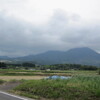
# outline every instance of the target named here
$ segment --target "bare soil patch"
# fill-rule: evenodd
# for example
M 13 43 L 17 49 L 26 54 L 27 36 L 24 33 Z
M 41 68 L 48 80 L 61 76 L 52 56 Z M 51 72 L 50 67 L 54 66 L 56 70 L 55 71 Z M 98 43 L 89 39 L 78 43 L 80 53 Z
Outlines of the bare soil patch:
M 0 76 L 0 79 L 8 81 L 11 80 L 19 80 L 23 79 L 28 80 L 32 79 L 36 80 L 45 78 L 47 76 Z

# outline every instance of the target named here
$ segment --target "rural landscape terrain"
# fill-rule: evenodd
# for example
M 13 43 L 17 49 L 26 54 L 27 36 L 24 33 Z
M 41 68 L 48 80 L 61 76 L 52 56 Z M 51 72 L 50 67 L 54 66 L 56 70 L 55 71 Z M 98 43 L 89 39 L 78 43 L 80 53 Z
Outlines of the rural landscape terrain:
M 100 100 L 100 0 L 0 0 L 0 100 Z
M 38 64 L 33 61 L 33 62 L 28 60 L 22 61 L 22 60 L 15 63 L 15 60 L 13 63 L 13 61 L 9 63 L 8 61 L 6 62 L 1 62 L 0 65 L 0 90 L 18 95 L 37 100 L 99 100 L 100 98 L 100 67 L 93 64 L 89 65 L 67 63 L 63 64 L 51 64 L 49 63 L 45 65 L 43 64 Z M 59 77 L 69 77 L 71 77 L 67 79 L 63 79 Z M 53 77 L 57 77 L 59 78 L 49 78 L 53 76 Z M 87 57 L 88 55 L 90 53 L 87 53 Z M 84 53 L 86 53 L 85 50 Z M 79 56 L 78 53 L 77 56 Z

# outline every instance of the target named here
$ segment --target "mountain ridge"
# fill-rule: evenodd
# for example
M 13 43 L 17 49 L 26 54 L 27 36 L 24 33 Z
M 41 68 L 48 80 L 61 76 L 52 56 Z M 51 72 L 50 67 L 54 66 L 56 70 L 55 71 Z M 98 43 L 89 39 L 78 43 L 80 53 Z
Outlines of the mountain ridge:
M 26 56 L 22 57 L 16 58 L 17 60 L 28 61 L 34 61 L 41 64 L 57 64 L 72 63 L 80 64 L 93 65 L 100 65 L 100 54 L 95 51 L 91 49 L 86 47 L 81 47 L 83 48 L 74 48 L 67 51 L 49 51 L 35 55 Z
M 100 54 L 95 51 L 91 49 L 86 47 L 81 47 L 83 48 L 75 48 L 65 51 L 49 51 L 42 53 L 34 55 L 30 55 L 22 57 L 11 58 L 6 56 L 0 56 L 0 60 L 9 60 L 13 62 L 29 62 L 27 61 L 35 62 L 39 64 L 63 64 L 67 63 L 78 64 L 93 65 L 99 66 L 100 64 Z

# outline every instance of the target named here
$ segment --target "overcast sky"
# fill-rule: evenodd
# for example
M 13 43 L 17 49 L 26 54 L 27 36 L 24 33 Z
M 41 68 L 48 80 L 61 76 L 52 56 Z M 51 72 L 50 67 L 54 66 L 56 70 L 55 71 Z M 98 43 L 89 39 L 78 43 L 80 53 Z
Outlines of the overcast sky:
M 100 52 L 100 0 L 0 0 L 0 55 L 3 56 L 11 56 L 13 57 L 18 56 L 22 56 L 44 52 L 50 50 L 59 50 L 64 51 L 68 50 L 72 48 L 83 47 L 88 47 Z

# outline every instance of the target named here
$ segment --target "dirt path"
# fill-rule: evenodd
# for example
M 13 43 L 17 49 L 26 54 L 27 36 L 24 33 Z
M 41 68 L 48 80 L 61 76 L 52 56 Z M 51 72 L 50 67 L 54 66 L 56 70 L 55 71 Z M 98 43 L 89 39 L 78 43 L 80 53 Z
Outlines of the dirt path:
M 21 84 L 21 81 L 10 81 L 10 80 L 21 80 L 21 79 L 30 80 L 30 79 L 39 80 L 39 79 L 42 79 L 45 78 L 46 76 L 0 76 L 0 79 L 6 80 L 7 82 L 4 83 L 4 84 L 0 85 L 0 91 L 4 91 L 4 92 L 7 92 L 11 90 L 17 86 Z M 30 98 L 24 97 L 24 98 L 26 98 L 27 100 L 35 100 L 35 99 L 30 99 Z M 47 99 L 40 99 L 40 100 L 47 100 Z M 22 96 L 23 97 L 23 96 Z M 49 99 L 48 100 L 49 100 Z
M 0 86 L 0 90 L 3 91 L 7 91 L 12 90 L 12 89 L 22 83 L 20 82 L 7 82 L 1 85 Z
M 1 85 L 0 86 L 0 91 L 3 91 L 7 93 L 8 91 L 8 94 L 10 90 L 11 90 L 20 84 L 22 83 L 20 82 L 7 82 Z M 24 96 L 25 99 L 26 100 L 34 100 L 36 99 L 32 99 L 25 97 Z M 19 95 L 17 95 L 11 93 L 9 94 L 17 96 Z M 21 97 L 23 97 L 23 96 L 19 96 Z

